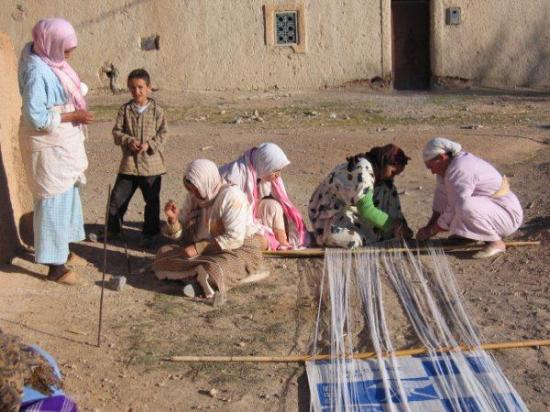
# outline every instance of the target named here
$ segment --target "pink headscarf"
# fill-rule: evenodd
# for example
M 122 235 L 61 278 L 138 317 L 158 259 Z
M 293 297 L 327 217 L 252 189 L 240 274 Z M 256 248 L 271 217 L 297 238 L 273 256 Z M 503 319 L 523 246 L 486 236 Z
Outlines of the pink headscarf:
M 81 91 L 81 83 L 78 75 L 65 59 L 64 52 L 77 46 L 77 39 L 75 31 L 71 24 L 66 20 L 59 18 L 51 18 L 41 20 L 35 25 L 32 31 L 33 43 L 33 51 L 49 66 L 59 79 L 69 99 L 69 102 L 73 104 L 77 110 L 85 110 L 87 106 Z
M 223 166 L 220 171 L 227 181 L 242 187 L 252 207 L 255 217 L 261 197 L 259 192 L 258 179 L 285 167 L 290 163 L 281 148 L 272 143 L 264 143 L 259 146 L 251 149 L 246 152 L 236 161 Z M 289 231 L 289 242 L 295 248 L 306 246 L 308 242 L 305 224 L 299 211 L 290 200 L 286 191 L 282 178 L 280 176 L 270 182 L 272 195 L 282 206 L 284 214 L 292 224 Z M 268 241 L 270 250 L 278 249 L 279 243 L 270 229 L 264 229 L 264 235 Z

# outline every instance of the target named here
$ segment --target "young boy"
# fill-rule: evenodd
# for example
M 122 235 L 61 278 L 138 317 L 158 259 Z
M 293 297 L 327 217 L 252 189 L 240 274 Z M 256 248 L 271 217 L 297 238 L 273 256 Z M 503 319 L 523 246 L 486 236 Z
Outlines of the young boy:
M 122 152 L 122 157 L 117 178 L 111 196 L 108 220 L 108 237 L 115 237 L 120 233 L 124 215 L 131 199 L 137 188 L 141 190 L 145 202 L 144 221 L 141 246 L 147 248 L 153 245 L 160 231 L 160 195 L 162 175 L 166 173 L 164 154 L 164 147 L 167 137 L 167 126 L 164 113 L 155 100 L 149 97 L 151 91 L 151 83 L 149 73 L 143 69 L 136 69 L 129 74 L 127 84 L 133 99 L 121 106 L 112 132 L 115 144 L 121 146 Z

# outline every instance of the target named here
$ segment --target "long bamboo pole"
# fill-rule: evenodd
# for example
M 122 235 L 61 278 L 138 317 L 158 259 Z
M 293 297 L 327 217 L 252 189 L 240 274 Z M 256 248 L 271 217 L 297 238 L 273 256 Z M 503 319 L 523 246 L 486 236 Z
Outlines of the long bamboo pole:
M 288 250 L 268 251 L 263 251 L 264 256 L 269 257 L 284 257 L 288 258 L 299 257 L 320 257 L 324 256 L 324 248 L 309 248 L 307 249 Z M 432 247 L 441 247 L 444 252 L 475 251 L 480 250 L 485 247 L 485 245 L 474 243 L 462 243 L 464 244 L 444 245 L 433 244 Z M 399 252 L 414 251 L 425 252 L 429 250 L 430 245 L 424 245 L 416 247 L 411 245 L 409 248 L 401 247 L 384 248 L 380 246 L 380 250 L 383 250 L 387 252 Z M 505 243 L 507 247 L 518 247 L 539 246 L 541 242 L 539 241 L 509 241 Z M 352 253 L 355 251 L 360 251 L 363 249 L 351 249 Z
M 318 355 L 299 355 L 277 356 L 178 356 L 174 356 L 162 359 L 165 361 L 176 362 L 232 362 L 277 363 L 296 363 L 315 360 L 327 360 L 331 359 L 331 354 L 320 354 Z M 463 345 L 456 347 L 446 347 L 440 348 L 435 352 L 442 353 L 456 351 L 470 351 L 479 349 L 486 350 L 511 349 L 531 347 L 550 346 L 550 339 L 544 339 L 542 340 L 536 340 L 514 341 L 482 344 L 478 347 Z M 408 356 L 424 354 L 429 351 L 425 348 L 413 348 L 392 352 L 396 356 Z M 367 359 L 376 357 L 376 352 L 359 352 L 345 356 L 349 359 Z M 381 356 L 386 357 L 392 353 L 384 352 Z

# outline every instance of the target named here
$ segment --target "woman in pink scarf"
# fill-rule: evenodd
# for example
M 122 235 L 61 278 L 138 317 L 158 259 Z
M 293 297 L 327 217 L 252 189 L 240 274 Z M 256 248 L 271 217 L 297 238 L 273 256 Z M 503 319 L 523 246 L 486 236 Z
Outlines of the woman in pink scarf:
M 24 159 L 30 170 L 34 202 L 34 237 L 36 262 L 49 265 L 48 280 L 66 284 L 77 284 L 77 274 L 65 266 L 84 262 L 73 254 L 69 254 L 69 243 L 84 240 L 84 230 L 79 185 L 86 183 L 84 173 L 88 165 L 84 144 L 85 137 L 82 125 L 92 122 L 92 115 L 88 110 L 83 96 L 87 89 L 71 66 L 66 61 L 77 46 L 75 30 L 68 21 L 57 18 L 40 20 L 32 30 L 33 42 L 26 45 L 23 50 L 19 64 L 19 84 L 23 102 L 23 114 L 22 131 L 27 137 L 23 143 Z
M 247 151 L 238 159 L 221 167 L 219 172 L 227 181 L 240 187 L 246 195 L 251 206 L 256 222 L 261 225 L 262 232 L 268 243 L 268 248 L 272 250 L 281 249 L 300 248 L 306 246 L 307 231 L 302 217 L 297 208 L 293 205 L 288 196 L 281 175 L 281 170 L 290 164 L 283 150 L 277 145 L 273 143 L 264 143 Z

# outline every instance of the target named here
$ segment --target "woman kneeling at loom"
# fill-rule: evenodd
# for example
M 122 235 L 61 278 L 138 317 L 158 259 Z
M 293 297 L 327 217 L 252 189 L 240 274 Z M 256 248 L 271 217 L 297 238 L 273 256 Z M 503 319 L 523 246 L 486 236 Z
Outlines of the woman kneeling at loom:
M 374 147 L 369 152 L 348 157 L 347 162 L 337 165 L 333 170 L 317 188 L 311 198 L 309 205 L 309 217 L 314 228 L 314 235 L 318 245 L 330 247 L 353 248 L 392 238 L 411 238 L 412 234 L 402 213 L 399 198 L 392 179 L 403 171 L 409 159 L 400 148 L 392 144 L 381 147 Z
M 518 199 L 510 189 L 506 177 L 502 175 L 489 163 L 469 153 L 463 151 L 460 144 L 444 138 L 434 138 L 427 143 L 423 152 L 423 158 L 428 169 L 437 176 L 437 184 L 432 207 L 433 213 L 427 225 L 417 232 L 417 240 L 426 240 L 443 231 L 448 231 L 452 234 L 463 238 L 486 242 L 486 248 L 475 254 L 473 258 L 486 258 L 504 252 L 506 247 L 501 238 L 510 235 L 518 229 L 523 219 L 523 211 Z
M 280 250 L 303 247 L 307 244 L 305 223 L 297 208 L 293 205 L 288 196 L 281 175 L 282 169 L 288 166 L 290 162 L 282 149 L 274 143 L 264 143 L 247 151 L 238 159 L 221 167 L 220 172 L 225 179 L 241 188 L 246 195 L 252 212 L 271 250 Z
M 216 290 L 224 295 L 227 290 L 241 283 L 248 283 L 267 276 L 267 272 L 259 272 L 262 261 L 263 236 L 258 235 L 258 228 L 254 225 L 247 200 L 244 194 L 237 186 L 229 184 L 220 176 L 217 166 L 209 160 L 202 159 L 191 162 L 186 171 L 183 182 L 188 194 L 181 213 L 173 201 L 169 201 L 165 206 L 167 222 L 162 231 L 165 236 L 175 240 L 181 240 L 182 246 L 174 245 L 164 246 L 158 251 L 153 268 L 158 279 L 185 280 L 195 279 L 202 290 L 205 298 L 210 299 L 215 297 Z

